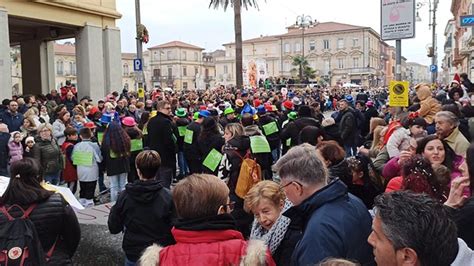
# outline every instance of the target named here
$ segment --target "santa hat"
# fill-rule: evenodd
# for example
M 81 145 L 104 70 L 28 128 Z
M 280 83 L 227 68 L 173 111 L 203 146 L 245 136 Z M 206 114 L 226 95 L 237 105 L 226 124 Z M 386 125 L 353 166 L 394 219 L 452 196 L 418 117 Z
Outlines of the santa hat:
M 461 82 L 460 77 L 458 73 L 455 73 L 452 83 L 456 83 L 460 84 Z

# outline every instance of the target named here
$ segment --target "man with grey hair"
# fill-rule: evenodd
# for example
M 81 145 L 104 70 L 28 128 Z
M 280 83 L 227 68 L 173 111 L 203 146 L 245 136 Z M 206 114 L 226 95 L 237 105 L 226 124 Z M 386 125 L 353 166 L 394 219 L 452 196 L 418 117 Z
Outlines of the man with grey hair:
M 442 111 L 437 113 L 435 117 L 436 129 L 436 134 L 442 139 L 454 150 L 456 154 L 461 156 L 465 156 L 467 150 L 470 144 L 469 142 L 459 130 L 458 128 L 459 124 L 459 118 L 453 113 L 449 111 Z
M 339 180 L 334 181 L 328 184 L 328 172 L 314 147 L 308 144 L 302 144 L 291 149 L 276 163 L 274 167 L 281 179 L 281 186 L 288 198 L 295 206 L 283 214 L 290 218 L 295 225 L 301 225 L 304 235 L 295 248 L 291 260 L 291 265 L 314 265 L 329 257 L 345 258 L 357 261 L 363 265 L 373 263 L 373 257 L 371 249 L 366 240 L 371 231 L 371 216 L 361 200 L 348 193 L 347 188 L 343 182 Z

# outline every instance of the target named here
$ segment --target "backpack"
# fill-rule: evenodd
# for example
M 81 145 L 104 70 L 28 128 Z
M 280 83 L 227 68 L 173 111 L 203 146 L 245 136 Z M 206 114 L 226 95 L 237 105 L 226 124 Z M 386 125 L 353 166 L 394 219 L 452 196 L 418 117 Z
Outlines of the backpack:
M 243 158 L 238 152 L 234 152 L 242 159 L 242 161 L 239 174 L 235 190 L 236 195 L 240 197 L 240 198 L 244 198 L 250 189 L 256 184 L 262 180 L 262 172 L 261 167 L 254 158 L 251 158 L 251 154 L 249 150 Z
M 9 207 L 1 206 L 0 208 L 0 212 L 3 213 L 8 220 L 6 224 L 0 229 L 0 265 L 5 266 L 11 266 L 35 265 L 43 266 L 50 259 L 56 245 L 57 240 L 45 255 L 34 224 L 29 218 L 29 216 L 37 204 L 32 204 L 25 210 L 16 204 Z M 13 217 L 9 214 L 10 210 L 15 207 L 19 209 L 24 213 L 21 217 Z

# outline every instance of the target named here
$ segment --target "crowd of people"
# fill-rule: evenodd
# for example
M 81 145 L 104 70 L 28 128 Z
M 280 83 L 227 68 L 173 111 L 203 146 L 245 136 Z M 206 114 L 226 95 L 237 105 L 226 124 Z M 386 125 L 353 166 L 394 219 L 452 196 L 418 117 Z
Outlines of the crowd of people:
M 25 258 L 63 265 L 69 265 L 80 240 L 80 228 L 73 209 L 61 196 L 48 190 L 45 183 L 68 187 L 85 208 L 100 204 L 99 194 L 109 193 L 113 204 L 108 220 L 110 234 L 123 234 L 124 265 L 449 265 L 474 265 L 474 232 L 471 227 L 474 216 L 474 122 L 473 87 L 465 74 L 447 86 L 434 89 L 428 84 L 419 84 L 410 89 L 410 103 L 408 107 L 391 106 L 386 88 L 287 88 L 263 81 L 259 88 L 236 89 L 223 86 L 203 91 L 167 91 L 157 88 L 149 91 L 143 100 L 131 91 L 114 92 L 94 103 L 88 95 L 77 100 L 77 91 L 71 84 L 45 95 L 26 95 L 4 100 L 0 106 L 0 175 L 10 177 L 10 182 L 0 201 L 0 264 Z M 10 245 L 7 237 L 17 219 L 32 221 L 38 246 L 35 256 L 25 257 Z

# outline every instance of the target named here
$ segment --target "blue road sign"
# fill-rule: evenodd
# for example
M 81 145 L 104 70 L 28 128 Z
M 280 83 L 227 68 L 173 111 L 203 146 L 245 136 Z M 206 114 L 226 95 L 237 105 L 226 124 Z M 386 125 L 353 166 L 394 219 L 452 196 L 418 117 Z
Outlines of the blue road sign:
M 461 16 L 460 19 L 460 26 L 463 27 L 469 27 L 474 26 L 474 15 L 467 15 L 465 16 Z
M 437 65 L 430 65 L 430 72 L 432 72 L 433 73 L 438 71 L 438 69 Z
M 134 65 L 134 71 L 142 71 L 143 67 L 142 64 L 142 60 L 140 59 L 134 59 L 133 63 Z

